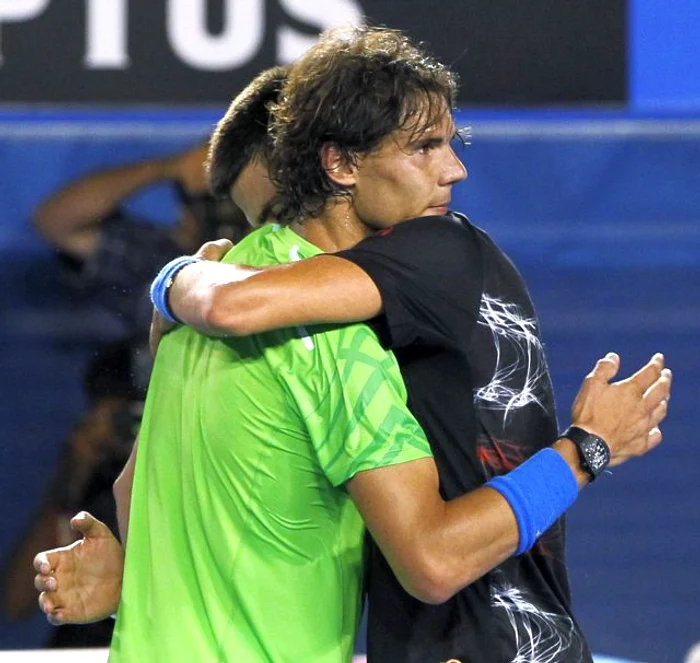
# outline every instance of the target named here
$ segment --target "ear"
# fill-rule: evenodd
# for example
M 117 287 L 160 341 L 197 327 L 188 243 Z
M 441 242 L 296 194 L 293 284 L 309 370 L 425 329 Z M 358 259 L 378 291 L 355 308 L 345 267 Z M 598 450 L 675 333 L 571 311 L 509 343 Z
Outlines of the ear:
M 321 164 L 330 180 L 343 187 L 349 187 L 355 184 L 356 168 L 354 164 L 343 156 L 336 143 L 325 143 L 321 148 L 320 152 Z

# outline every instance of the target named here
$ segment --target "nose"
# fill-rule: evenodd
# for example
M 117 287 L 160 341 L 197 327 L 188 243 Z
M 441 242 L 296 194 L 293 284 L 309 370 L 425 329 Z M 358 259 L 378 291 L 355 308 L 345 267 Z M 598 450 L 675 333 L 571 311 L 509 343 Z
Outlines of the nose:
M 440 184 L 446 186 L 455 184 L 467 178 L 468 176 L 468 171 L 456 154 L 451 145 L 449 145 L 443 172 Z

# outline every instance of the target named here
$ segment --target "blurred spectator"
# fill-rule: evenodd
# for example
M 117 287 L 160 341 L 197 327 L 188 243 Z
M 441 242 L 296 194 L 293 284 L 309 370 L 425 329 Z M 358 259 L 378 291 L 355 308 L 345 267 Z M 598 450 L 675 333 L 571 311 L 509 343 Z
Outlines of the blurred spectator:
M 208 146 L 204 142 L 184 152 L 99 171 L 69 185 L 39 205 L 33 221 L 43 237 L 58 250 L 64 262 L 77 277 L 77 281 L 88 300 L 118 316 L 118 323 L 124 335 L 144 334 L 150 323 L 150 304 L 144 294 L 158 267 L 177 255 L 194 252 L 204 241 L 221 237 L 238 240 L 250 229 L 244 216 L 231 201 L 218 200 L 209 194 L 204 164 Z M 122 207 L 125 201 L 140 190 L 162 182 L 172 182 L 180 204 L 179 218 L 172 224 L 153 223 L 132 216 Z
M 77 539 L 69 525 L 70 518 L 80 509 L 85 508 L 102 520 L 117 534 L 112 484 L 127 459 L 139 426 L 145 392 L 150 370 L 150 354 L 147 347 L 128 340 L 109 344 L 98 351 L 88 365 L 84 385 L 89 408 L 76 424 L 61 452 L 57 468 L 31 525 L 12 551 L 3 569 L 2 588 L 3 611 L 10 620 L 17 621 L 30 617 L 37 608 L 33 579 L 32 561 L 36 550 L 66 545 Z M 109 644 L 113 622 L 107 621 L 85 626 L 66 626 L 54 629 L 47 647 L 101 646 Z

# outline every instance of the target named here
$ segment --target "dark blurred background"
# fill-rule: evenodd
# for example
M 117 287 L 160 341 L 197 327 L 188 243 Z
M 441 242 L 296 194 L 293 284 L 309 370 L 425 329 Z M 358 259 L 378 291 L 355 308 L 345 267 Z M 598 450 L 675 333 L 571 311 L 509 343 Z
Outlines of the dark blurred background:
M 0 392 L 0 567 L 36 519 L 76 423 L 89 407 L 84 375 L 102 347 L 128 335 L 123 322 L 77 287 L 64 261 L 33 225 L 38 205 L 71 182 L 104 168 L 168 156 L 189 149 L 207 136 L 232 96 L 260 69 L 296 58 L 324 27 L 363 18 L 406 30 L 459 72 L 462 81 L 457 124 L 472 126 L 472 144 L 461 154 L 471 176 L 455 192 L 452 205 L 492 234 L 524 273 L 540 315 L 563 423 L 581 379 L 599 356 L 611 350 L 621 353 L 625 374 L 657 351 L 664 352 L 676 378 L 663 446 L 645 458 L 621 468 L 586 491 L 570 513 L 569 557 L 576 610 L 595 652 L 649 662 L 678 662 L 700 637 L 700 447 L 694 436 L 700 377 L 700 5 L 694 0 L 670 0 L 661 7 L 655 0 L 559 0 L 444 2 L 377 0 L 179 0 L 60 3 L 55 0 L 0 0 Z M 183 198 L 166 178 L 125 201 L 129 214 L 167 228 L 176 219 Z M 25 618 L 0 617 L 0 649 L 37 648 L 50 641 L 52 630 L 35 609 Z

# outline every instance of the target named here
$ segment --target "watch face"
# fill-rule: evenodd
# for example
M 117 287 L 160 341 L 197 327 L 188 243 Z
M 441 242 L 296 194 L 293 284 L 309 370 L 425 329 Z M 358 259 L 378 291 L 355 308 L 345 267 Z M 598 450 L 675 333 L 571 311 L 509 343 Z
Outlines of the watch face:
M 607 465 L 610 459 L 610 455 L 606 445 L 601 439 L 591 435 L 581 444 L 581 448 L 585 456 L 587 462 L 590 468 L 596 475 L 602 471 Z

